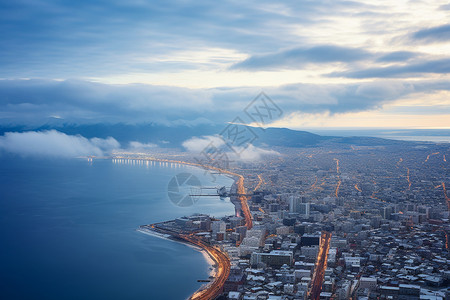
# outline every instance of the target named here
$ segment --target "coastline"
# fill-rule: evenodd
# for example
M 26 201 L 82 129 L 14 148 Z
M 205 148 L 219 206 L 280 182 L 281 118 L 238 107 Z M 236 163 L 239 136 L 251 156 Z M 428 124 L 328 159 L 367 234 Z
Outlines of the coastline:
M 168 234 L 159 233 L 158 231 L 154 230 L 145 229 L 141 227 L 135 230 L 139 232 L 150 236 L 151 236 L 166 240 L 183 244 L 199 252 L 206 252 L 202 248 L 188 242 L 175 237 L 175 236 Z
M 193 294 L 188 298 L 189 300 L 200 299 L 211 299 L 217 297 L 217 288 L 212 287 L 217 284 L 221 288 L 228 277 L 230 272 L 231 263 L 227 253 L 217 249 L 211 245 L 207 245 L 194 237 L 182 235 L 175 233 L 163 233 L 158 231 L 154 224 L 150 225 L 142 225 L 137 230 L 144 233 L 158 237 L 168 239 L 191 246 L 202 254 L 207 262 L 211 267 L 210 277 L 215 279 L 203 285 Z M 232 196 L 231 202 L 234 205 L 236 214 L 240 209 L 244 213 L 245 223 L 248 229 L 252 229 L 252 219 L 247 202 L 246 191 L 244 185 L 244 176 L 230 171 L 217 168 L 212 166 L 202 165 L 190 162 L 153 158 L 131 158 L 118 156 L 111 159 L 130 159 L 144 161 L 156 161 L 168 163 L 174 163 L 187 165 L 215 171 L 228 175 L 234 179 L 233 185 L 237 187 L 237 195 Z M 142 228 L 145 226 L 150 226 L 152 229 L 146 228 Z M 207 290 L 211 287 L 211 290 Z
M 146 235 L 147 235 L 166 240 L 179 243 L 187 246 L 201 253 L 205 260 L 209 266 L 208 271 L 208 276 L 211 277 L 215 277 L 217 273 L 217 262 L 215 262 L 213 258 L 209 255 L 208 254 L 206 250 L 184 240 L 179 240 L 168 234 L 162 234 L 158 232 L 155 230 L 149 230 L 141 228 L 139 228 L 135 230 Z M 202 289 L 203 284 L 199 289 L 199 290 Z
M 211 277 L 216 277 L 217 271 L 217 265 L 213 259 L 207 254 L 205 250 L 201 249 L 200 253 L 201 252 L 203 256 L 206 261 L 210 266 L 208 270 L 209 270 L 209 274 L 207 274 Z
M 220 273 L 219 267 L 221 263 L 218 261 L 211 251 L 204 243 L 200 244 L 204 247 L 201 247 L 195 243 L 195 239 L 176 234 L 177 233 L 170 234 L 159 232 L 163 229 L 156 228 L 153 223 L 152 225 L 146 225 L 142 225 L 135 231 L 141 232 L 141 233 L 159 238 L 168 240 L 186 245 L 202 254 L 206 262 L 210 265 L 209 276 L 215 279 L 201 285 L 193 294 L 185 299 L 188 300 L 203 299 L 202 293 L 208 290 L 210 286 L 214 285 L 217 280 L 219 279 Z M 215 251 L 219 253 L 224 257 L 226 257 L 227 262 L 229 267 L 230 263 L 227 254 L 212 247 L 211 248 Z M 228 277 L 229 271 L 224 273 L 226 274 L 225 279 Z M 151 228 L 147 227 L 151 226 Z

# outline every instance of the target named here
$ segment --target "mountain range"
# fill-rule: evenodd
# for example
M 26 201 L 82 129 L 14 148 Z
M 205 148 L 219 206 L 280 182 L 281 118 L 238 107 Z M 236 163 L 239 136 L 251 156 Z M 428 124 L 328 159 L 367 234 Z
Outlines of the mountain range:
M 410 144 L 410 142 L 374 137 L 354 136 L 346 137 L 322 135 L 315 134 L 307 131 L 294 130 L 285 128 L 268 128 L 264 129 L 257 127 L 249 127 L 244 125 L 224 124 L 202 124 L 193 126 L 189 125 L 182 125 L 170 126 L 153 123 L 141 124 L 134 125 L 118 123 L 119 124 L 89 124 L 85 125 L 71 124 L 49 124 L 35 127 L 15 126 L 0 127 L 0 134 L 2 135 L 6 132 L 14 132 L 37 131 L 56 130 L 69 135 L 80 135 L 88 138 L 92 138 L 96 137 L 101 138 L 113 137 L 124 146 L 133 141 L 137 141 L 141 143 L 151 143 L 159 145 L 161 147 L 176 148 L 180 148 L 183 142 L 190 138 L 195 137 L 218 135 L 225 131 L 228 126 L 236 126 L 235 129 L 240 131 L 250 129 L 254 134 L 255 138 L 253 144 L 257 146 L 271 147 L 275 146 L 299 148 L 317 146 L 324 143 L 331 143 L 346 144 L 360 146 L 376 146 Z

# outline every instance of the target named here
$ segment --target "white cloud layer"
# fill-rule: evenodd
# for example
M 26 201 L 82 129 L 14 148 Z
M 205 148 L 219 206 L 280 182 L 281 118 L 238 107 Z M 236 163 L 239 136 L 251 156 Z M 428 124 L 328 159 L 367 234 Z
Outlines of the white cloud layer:
M 251 144 L 248 147 L 241 152 L 238 158 L 241 160 L 246 161 L 257 161 L 263 159 L 263 157 L 271 155 L 279 155 L 281 154 L 276 151 L 272 150 L 268 150 L 257 147 Z
M 54 130 L 37 132 L 33 131 L 25 132 L 21 133 L 17 132 L 7 132 L 4 136 L 0 136 L 0 150 L 7 152 L 24 156 L 68 157 L 66 158 L 91 155 L 100 156 L 107 154 L 111 151 L 120 147 L 120 144 L 112 136 L 105 139 L 97 138 L 88 139 L 79 135 L 70 135 Z
M 102 1 L 102 14 L 98 15 L 98 3 L 91 1 L 33 1 L 10 1 L 0 9 L 0 27 L 2 31 L 2 46 L 0 50 L 0 126 L 40 126 L 45 124 L 142 123 L 161 123 L 173 125 L 179 122 L 196 122 L 203 117 L 209 122 L 222 123 L 232 121 L 261 90 L 267 93 L 286 114 L 350 114 L 377 110 L 382 119 L 390 116 L 384 106 L 418 93 L 434 97 L 443 91 L 450 90 L 450 7 L 447 0 L 416 1 L 354 0 L 279 1 L 275 4 L 264 1 L 178 1 L 166 0 Z M 406 118 L 411 110 L 418 110 L 429 102 L 424 96 L 421 102 L 397 112 Z M 436 114 L 428 111 L 427 123 L 439 127 L 448 127 L 447 123 L 432 122 Z M 436 113 L 442 113 L 442 108 L 435 108 Z M 450 106 L 446 105 L 444 109 L 447 114 Z
M 145 150 L 152 149 L 158 147 L 156 144 L 150 143 L 143 143 L 136 141 L 131 141 L 129 144 L 129 149 L 136 150 Z
M 224 141 L 220 136 L 213 136 L 193 137 L 183 142 L 182 144 L 185 149 L 190 152 L 199 154 L 199 160 L 203 161 L 205 157 L 201 154 L 203 151 L 207 151 L 207 148 L 212 149 L 212 151 L 217 151 L 221 154 L 226 154 L 226 158 L 231 162 L 236 161 L 256 161 L 261 160 L 264 156 L 271 155 L 279 155 L 278 152 L 257 147 L 250 143 L 246 148 L 240 147 L 235 147 L 234 151 L 231 151 Z M 210 154 L 214 156 L 214 152 Z M 221 158 L 221 155 L 216 156 Z M 227 163 L 223 164 L 227 166 Z
M 193 137 L 183 142 L 182 145 L 184 148 L 190 152 L 199 153 L 209 146 L 213 146 L 217 148 L 221 148 L 225 145 L 224 141 L 218 136 L 205 136 L 201 137 Z

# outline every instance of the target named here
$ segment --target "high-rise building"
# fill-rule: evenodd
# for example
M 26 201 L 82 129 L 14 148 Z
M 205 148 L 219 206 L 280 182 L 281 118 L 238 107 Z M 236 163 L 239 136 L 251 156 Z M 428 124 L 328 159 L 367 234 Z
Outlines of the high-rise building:
M 382 217 L 385 219 L 390 219 L 391 215 L 393 212 L 393 207 L 389 206 L 383 208 L 381 214 L 382 212 Z
M 289 204 L 290 212 L 293 212 L 298 213 L 307 217 L 309 217 L 310 213 L 310 203 L 306 202 L 306 201 L 305 197 L 291 196 L 289 200 L 290 200 L 290 206 Z
M 224 221 L 218 220 L 220 221 L 213 221 L 211 225 L 211 229 L 214 235 L 215 234 L 219 232 L 225 232 L 226 228 L 226 223 Z

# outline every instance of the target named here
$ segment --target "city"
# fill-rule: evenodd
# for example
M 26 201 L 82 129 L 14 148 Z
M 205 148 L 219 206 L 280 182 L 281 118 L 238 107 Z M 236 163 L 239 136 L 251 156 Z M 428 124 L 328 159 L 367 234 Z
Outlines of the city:
M 353 300 L 450 300 L 450 0 L 413 1 L 363 0 L 201 1 L 183 0 L 0 0 L 0 298 L 8 300 Z
M 449 221 L 449 195 L 446 188 L 450 181 L 450 170 L 446 157 L 450 155 L 448 144 L 418 143 L 405 143 L 400 145 L 373 146 L 331 145 L 313 148 L 276 148 L 280 155 L 254 163 L 241 163 L 233 166 L 232 170 L 222 170 L 224 175 L 233 176 L 238 184 L 238 193 L 230 196 L 240 201 L 235 215 L 219 219 L 205 215 L 181 216 L 175 220 L 159 224 L 143 225 L 140 229 L 166 233 L 205 249 L 219 268 L 218 275 L 190 299 L 446 299 L 449 295 L 450 266 L 448 245 Z M 155 156 L 122 153 L 113 159 L 131 159 L 193 164 L 190 154 L 177 154 L 177 161 Z M 229 263 L 215 253 L 208 249 L 225 254 Z M 243 195 L 252 191 L 252 196 Z M 213 171 L 222 171 L 213 167 Z

